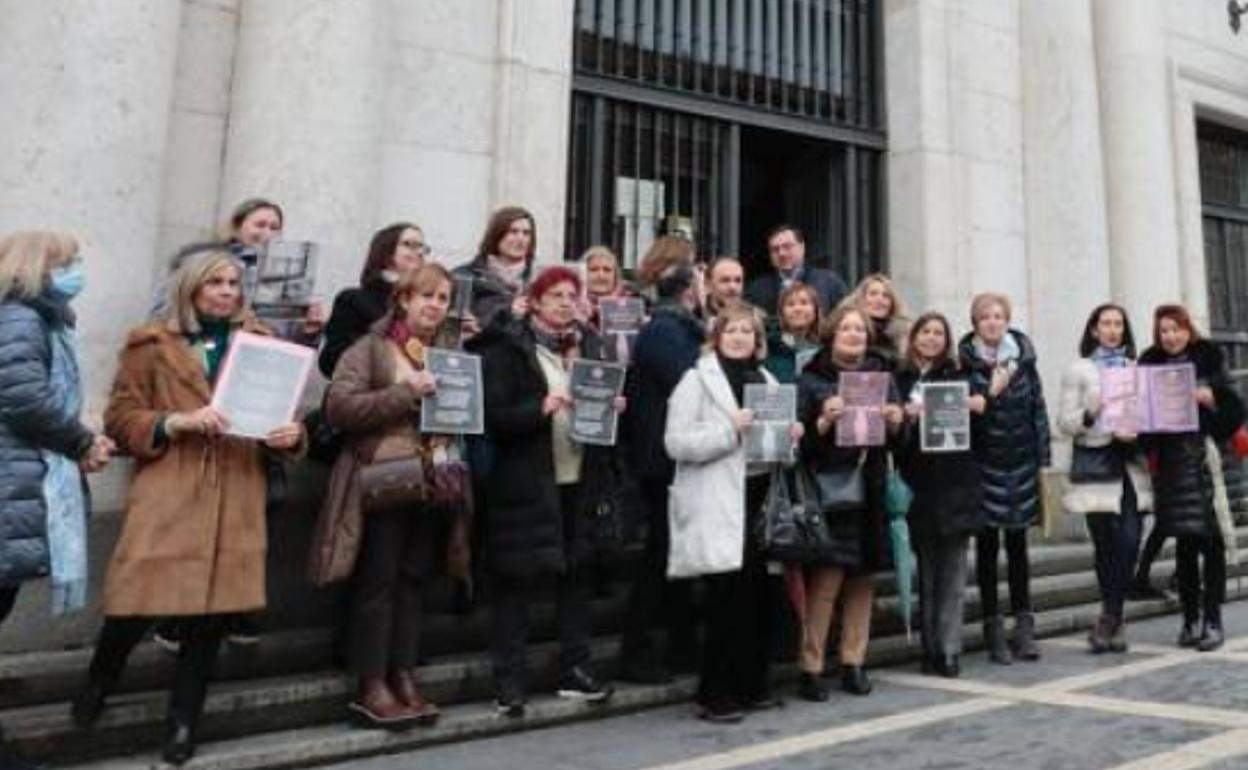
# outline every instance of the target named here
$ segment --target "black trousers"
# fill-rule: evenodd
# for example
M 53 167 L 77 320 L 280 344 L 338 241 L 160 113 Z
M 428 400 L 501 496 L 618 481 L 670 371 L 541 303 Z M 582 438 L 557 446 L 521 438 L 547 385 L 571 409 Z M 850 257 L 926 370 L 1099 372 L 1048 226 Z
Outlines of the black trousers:
M 1129 478 L 1124 476 L 1119 512 L 1100 512 L 1087 514 L 1086 521 L 1094 545 L 1094 559 L 1103 613 L 1122 620 L 1127 588 L 1132 577 L 1141 534 L 1141 522 L 1138 512 L 1138 499 Z
M 758 552 L 752 535 L 754 522 L 765 498 L 769 479 L 762 476 L 747 479 L 745 544 L 742 568 L 734 572 L 711 575 L 704 578 L 706 618 L 700 676 L 697 698 L 701 705 L 714 709 L 747 705 L 767 698 L 769 692 L 768 673 L 770 657 L 769 591 L 766 564 Z
M 914 546 L 918 564 L 919 602 L 921 622 L 921 640 L 925 656 L 929 659 L 961 655 L 962 650 L 962 631 L 966 588 L 967 558 L 969 535 L 962 533 L 949 533 L 916 539 Z
M 1203 610 L 1205 623 L 1221 625 L 1221 605 L 1225 602 L 1226 586 L 1226 559 L 1225 548 L 1219 533 L 1214 532 L 1208 535 L 1178 535 L 1176 539 L 1176 573 L 1178 578 L 1180 599 L 1185 621 L 1192 624 L 1198 621 Z M 1203 586 L 1202 581 L 1202 559 L 1203 563 Z
M 380 677 L 390 672 L 414 668 L 418 665 L 424 582 L 431 570 L 437 531 L 434 509 L 423 506 L 365 514 L 363 540 L 352 577 L 348 638 L 348 661 L 351 672 L 362 677 Z
M 625 630 L 622 642 L 622 656 L 626 664 L 643 661 L 687 664 L 696 646 L 697 619 L 693 598 L 693 580 L 668 581 L 666 574 L 670 539 L 667 511 L 668 485 L 666 481 L 647 479 L 640 482 L 648 520 L 646 540 L 643 556 L 635 565 L 631 585 Z M 664 628 L 667 633 L 667 650 L 661 651 L 653 636 L 657 628 Z
M 590 608 L 588 575 L 574 563 L 570 547 L 576 538 L 578 485 L 572 484 L 559 487 L 567 569 L 555 581 L 557 627 L 560 643 L 559 666 L 565 672 L 574 667 L 584 665 L 590 659 L 589 638 Z M 522 695 L 525 691 L 526 671 L 526 644 L 528 636 L 528 608 L 537 598 L 544 586 L 523 583 L 496 576 L 491 582 L 491 605 L 493 620 L 492 658 L 496 687 L 500 694 Z
M 1165 541 L 1170 535 L 1160 523 L 1154 514 L 1153 521 L 1153 526 L 1145 542 L 1139 557 L 1136 573 L 1136 578 L 1139 582 L 1146 583 L 1150 582 L 1152 565 L 1164 546 Z
M 208 684 L 214 676 L 220 645 L 228 621 L 229 615 L 206 615 L 178 618 L 178 625 L 182 637 L 168 707 L 168 720 L 195 727 L 201 714 Z M 101 685 L 108 691 L 114 690 L 130 654 L 158 619 L 149 617 L 106 617 L 89 668 L 90 681 Z
M 15 605 L 21 586 L 20 582 L 9 586 L 0 586 L 0 622 L 3 622 L 11 613 Z
M 998 603 L 998 556 L 1001 545 L 1001 530 L 991 527 L 985 527 L 976 534 L 976 571 L 981 600 L 982 615 L 986 618 L 1000 614 Z M 1031 612 L 1029 580 L 1029 563 L 1026 528 L 1005 529 L 1005 543 L 1011 611 L 1014 615 Z

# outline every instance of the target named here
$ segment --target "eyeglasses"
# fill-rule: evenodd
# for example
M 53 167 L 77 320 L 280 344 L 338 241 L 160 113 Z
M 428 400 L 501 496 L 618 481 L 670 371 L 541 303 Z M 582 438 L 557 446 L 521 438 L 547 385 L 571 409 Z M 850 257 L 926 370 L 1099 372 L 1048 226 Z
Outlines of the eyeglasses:
M 432 253 L 432 248 L 419 241 L 411 240 L 399 240 L 399 244 L 404 247 L 415 251 L 423 257 L 429 257 Z

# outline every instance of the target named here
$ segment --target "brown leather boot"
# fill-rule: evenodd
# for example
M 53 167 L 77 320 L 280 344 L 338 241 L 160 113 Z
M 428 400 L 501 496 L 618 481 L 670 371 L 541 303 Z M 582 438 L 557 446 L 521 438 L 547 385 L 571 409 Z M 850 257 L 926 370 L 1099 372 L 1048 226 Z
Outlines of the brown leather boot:
M 407 728 L 416 724 L 418 716 L 415 710 L 411 708 L 391 690 L 384 677 L 363 677 L 360 681 L 360 694 L 348 707 L 361 726 L 394 730 Z
M 390 681 L 391 689 L 406 706 L 415 713 L 418 723 L 422 725 L 431 725 L 436 722 L 440 715 L 440 711 L 436 704 L 424 698 L 418 688 L 418 677 L 416 669 L 401 669 L 391 673 Z

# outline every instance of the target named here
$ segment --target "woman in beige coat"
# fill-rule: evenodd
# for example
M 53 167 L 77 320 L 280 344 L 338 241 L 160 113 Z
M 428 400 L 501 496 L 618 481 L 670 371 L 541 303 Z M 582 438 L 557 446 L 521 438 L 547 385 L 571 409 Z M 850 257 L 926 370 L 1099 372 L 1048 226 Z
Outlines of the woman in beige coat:
M 265 604 L 265 562 L 266 554 L 264 450 L 293 453 L 303 446 L 303 429 L 293 422 L 274 431 L 262 442 L 227 435 L 228 420 L 211 406 L 212 388 L 232 335 L 238 330 L 266 333 L 245 318 L 240 265 L 230 253 L 213 246 L 186 262 L 172 280 L 167 317 L 132 331 L 125 344 L 105 417 L 106 433 L 136 460 L 122 528 L 104 583 L 105 620 L 91 664 L 86 688 L 74 702 L 74 720 L 84 728 L 96 722 L 107 696 L 115 687 L 130 653 L 157 618 L 177 617 L 185 631 L 170 697 L 163 757 L 178 765 L 193 755 L 195 730 L 228 615 L 262 609 Z

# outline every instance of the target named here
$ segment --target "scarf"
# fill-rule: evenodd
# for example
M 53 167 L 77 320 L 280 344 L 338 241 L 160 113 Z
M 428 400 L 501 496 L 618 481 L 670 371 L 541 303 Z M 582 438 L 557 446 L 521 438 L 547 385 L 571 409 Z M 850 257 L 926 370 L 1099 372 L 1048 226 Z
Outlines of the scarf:
M 765 378 L 760 371 L 759 362 L 752 357 L 748 359 L 731 359 L 718 352 L 716 354 L 719 363 L 728 381 L 730 388 L 739 407 L 743 404 L 744 385 L 748 384 L 765 382 Z
M 227 319 L 222 319 L 199 316 L 200 332 L 186 335 L 187 342 L 203 366 L 204 372 L 210 384 L 214 385 L 229 344 L 232 323 Z
M 977 334 L 973 337 L 973 344 L 976 355 L 987 364 L 1006 368 L 1011 362 L 1015 362 L 1021 357 L 1021 349 L 1014 336 L 1007 331 L 999 344 L 995 346 L 989 345 Z
M 579 349 L 582 341 L 582 334 L 580 329 L 575 323 L 563 330 L 556 329 L 540 319 L 536 314 L 531 314 L 530 319 L 530 327 L 533 331 L 538 345 L 543 347 L 565 359 L 575 350 Z
M 1098 369 L 1111 368 L 1123 368 L 1129 365 L 1129 360 L 1127 356 L 1125 347 L 1107 348 L 1099 345 L 1093 352 L 1090 357 Z
M 46 469 L 42 487 L 47 516 L 47 532 L 52 588 L 52 613 L 58 615 L 81 609 L 86 605 L 88 583 L 86 529 L 87 500 L 82 475 L 76 462 L 62 454 L 48 450 L 40 450 Z M 50 339 L 52 356 L 49 377 L 49 385 L 55 402 L 61 405 L 62 418 L 77 420 L 82 404 L 75 336 L 72 327 L 60 326 L 51 332 Z
M 528 266 L 528 260 L 523 260 L 514 263 L 491 254 L 487 259 L 488 269 L 494 275 L 514 293 L 519 294 L 523 289 L 524 274 Z

